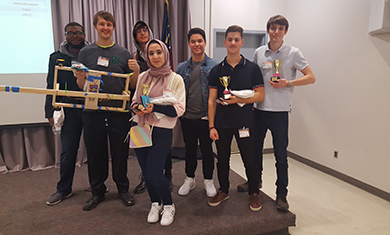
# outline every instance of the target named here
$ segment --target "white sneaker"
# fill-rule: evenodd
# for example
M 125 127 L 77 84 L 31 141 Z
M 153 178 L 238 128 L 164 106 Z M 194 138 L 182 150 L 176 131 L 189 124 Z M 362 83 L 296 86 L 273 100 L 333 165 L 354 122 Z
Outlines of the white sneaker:
M 158 222 L 159 218 L 162 208 L 162 206 L 157 202 L 153 202 L 155 203 L 152 203 L 150 211 L 147 218 L 147 222 L 150 223 L 154 223 Z
M 212 179 L 210 180 L 205 179 L 204 182 L 204 188 L 206 192 L 206 195 L 211 198 L 215 196 L 217 192 Z
M 162 217 L 160 223 L 163 226 L 168 226 L 173 223 L 175 212 L 175 208 L 174 204 L 170 205 L 164 205 L 163 208 Z
M 190 191 L 196 187 L 195 180 L 195 178 L 186 177 L 186 178 L 182 186 L 179 188 L 178 193 L 179 195 L 183 196 L 187 195 Z

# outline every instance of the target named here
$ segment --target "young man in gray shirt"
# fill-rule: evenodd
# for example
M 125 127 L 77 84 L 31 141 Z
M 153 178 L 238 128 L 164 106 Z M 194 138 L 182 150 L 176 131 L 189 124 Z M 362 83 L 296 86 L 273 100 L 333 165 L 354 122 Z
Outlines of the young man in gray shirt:
M 204 51 L 206 44 L 206 39 L 204 30 L 197 28 L 193 28 L 189 30 L 187 37 L 188 39 L 188 45 L 191 50 L 192 57 L 188 60 L 179 64 L 176 72 L 182 76 L 184 80 L 186 91 L 186 111 L 181 120 L 184 141 L 186 145 L 185 162 L 185 166 L 186 178 L 183 185 L 178 189 L 178 194 L 183 196 L 188 194 L 191 190 L 195 188 L 195 171 L 197 167 L 197 155 L 198 141 L 199 139 L 203 160 L 202 159 L 204 182 L 204 188 L 208 197 L 213 197 L 216 193 L 216 191 L 212 177 L 214 168 L 214 154 L 212 150 L 212 141 L 209 136 L 208 123 L 208 102 L 209 94 L 208 85 L 210 70 L 219 63 L 216 60 L 209 58 Z
M 316 79 L 308 64 L 300 50 L 284 43 L 283 38 L 287 34 L 289 25 L 287 19 L 279 14 L 270 18 L 267 23 L 267 31 L 270 39 L 267 45 L 258 48 L 254 54 L 253 62 L 258 64 L 264 78 L 264 84 L 265 96 L 264 101 L 254 104 L 255 128 L 256 137 L 255 138 L 255 151 L 259 173 L 260 182 L 259 187 L 261 187 L 261 178 L 263 167 L 263 145 L 267 130 L 271 131 L 273 141 L 274 153 L 276 160 L 277 177 L 276 186 L 276 206 L 278 210 L 287 211 L 289 207 L 286 197 L 287 196 L 288 174 L 287 150 L 288 142 L 288 131 L 289 113 L 291 110 L 294 86 L 301 86 L 314 83 Z M 244 192 L 248 190 L 247 182 L 237 187 L 238 191 Z M 296 78 L 296 71 L 300 71 L 304 76 Z M 275 82 L 270 79 L 275 77 Z

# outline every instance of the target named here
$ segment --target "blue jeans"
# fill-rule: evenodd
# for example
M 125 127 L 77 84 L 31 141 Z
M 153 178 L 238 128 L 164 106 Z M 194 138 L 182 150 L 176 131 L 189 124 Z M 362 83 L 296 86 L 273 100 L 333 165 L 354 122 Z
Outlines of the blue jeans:
M 135 152 L 144 177 L 145 182 L 149 195 L 151 202 L 156 202 L 161 203 L 164 205 L 172 205 L 172 198 L 169 183 L 167 179 L 163 173 L 165 162 L 169 153 L 170 153 L 172 142 L 172 136 L 173 134 L 172 129 L 168 129 L 164 128 L 154 127 L 152 133 L 152 141 L 153 145 L 151 147 L 139 148 L 135 149 Z
M 263 148 L 267 130 L 271 130 L 272 139 L 273 141 L 274 153 L 276 160 L 277 180 L 275 184 L 277 187 L 276 191 L 276 195 L 281 196 L 286 196 L 288 191 L 287 189 L 288 183 L 288 164 L 287 157 L 288 135 L 288 130 L 289 116 L 288 112 L 271 112 L 254 109 L 256 138 L 255 150 L 255 154 L 257 159 L 257 163 L 259 171 L 259 178 L 261 179 L 262 175 L 263 165 Z
M 61 138 L 62 150 L 60 158 L 60 180 L 57 184 L 57 192 L 63 195 L 67 195 L 72 192 L 72 187 L 75 169 L 75 167 L 82 129 L 82 110 L 80 109 L 64 108 L 65 116 L 64 124 L 63 124 L 61 132 Z

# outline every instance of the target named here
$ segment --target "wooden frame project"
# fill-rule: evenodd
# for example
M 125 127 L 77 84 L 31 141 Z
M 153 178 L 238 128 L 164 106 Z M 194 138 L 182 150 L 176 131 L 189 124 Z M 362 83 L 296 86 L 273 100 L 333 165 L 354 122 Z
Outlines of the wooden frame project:
M 130 75 L 93 70 L 88 70 L 88 79 L 86 80 L 87 84 L 87 91 L 75 91 L 59 90 L 59 82 L 57 84 L 58 70 L 77 71 L 76 69 L 70 67 L 60 66 L 55 66 L 54 83 L 53 89 L 45 89 L 37 88 L 21 87 L 0 85 L 0 91 L 16 93 L 24 93 L 47 94 L 53 96 L 53 106 L 56 107 L 63 106 L 61 107 L 79 108 L 96 110 L 119 111 L 126 111 L 126 102 L 130 100 L 130 93 L 129 89 L 130 79 Z M 99 93 L 100 79 L 102 75 L 125 78 L 125 89 L 122 93 L 122 95 L 118 94 Z M 76 97 L 85 98 L 85 105 L 80 104 L 66 103 L 56 102 L 56 96 L 61 96 Z M 122 100 L 123 102 L 121 107 L 98 106 L 99 99 L 112 100 Z M 90 89 L 94 87 L 96 89 Z

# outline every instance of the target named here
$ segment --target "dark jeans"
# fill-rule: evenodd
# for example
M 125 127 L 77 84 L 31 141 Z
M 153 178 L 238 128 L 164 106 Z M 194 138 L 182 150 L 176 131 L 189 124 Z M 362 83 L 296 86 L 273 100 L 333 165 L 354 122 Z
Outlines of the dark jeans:
M 103 196 L 106 190 L 106 187 L 104 183 L 108 177 L 109 171 L 109 158 L 108 151 L 110 148 L 112 171 L 113 179 L 117 186 L 118 193 L 124 193 L 128 192 L 129 186 L 129 181 L 127 177 L 127 163 L 129 147 L 128 146 L 128 142 L 124 142 L 130 127 L 129 118 L 130 120 L 130 113 L 113 112 L 105 111 L 84 111 L 83 114 L 84 134 L 84 138 L 87 151 L 88 167 L 88 171 L 90 184 L 93 196 Z M 110 147 L 108 149 L 108 139 Z
M 158 202 L 164 205 L 172 205 L 172 198 L 169 183 L 167 179 L 163 174 L 164 166 L 167 157 L 171 149 L 173 133 L 171 129 L 162 128 L 154 127 L 152 133 L 152 141 L 153 145 L 151 147 L 139 148 L 135 149 L 136 155 L 144 177 L 146 186 L 148 191 L 151 202 Z
M 238 129 L 222 128 L 217 128 L 219 138 L 216 142 L 217 149 L 218 153 L 218 160 L 217 164 L 218 176 L 220 186 L 220 190 L 225 193 L 228 193 L 230 185 L 229 180 L 230 162 L 231 148 L 231 144 L 233 136 L 235 136 L 240 152 L 241 157 L 245 167 L 245 171 L 247 176 L 249 188 L 249 195 L 256 193 L 260 193 L 258 188 L 259 182 L 258 171 L 256 161 L 253 150 L 254 150 L 254 135 L 253 130 L 249 130 L 250 134 L 250 137 L 240 138 Z
M 82 123 L 82 110 L 80 109 L 64 108 L 65 118 L 64 123 L 61 130 L 61 138 L 62 150 L 60 158 L 60 180 L 57 184 L 57 192 L 63 195 L 67 195 L 72 192 L 72 187 L 73 181 L 78 150 L 83 126 Z
M 167 179 L 171 179 L 172 177 L 172 157 L 171 153 L 169 153 L 166 159 L 164 169 L 164 174 Z
M 193 178 L 195 177 L 195 171 L 197 167 L 197 157 L 198 139 L 200 143 L 200 147 L 202 154 L 202 159 L 203 173 L 204 179 L 212 179 L 214 167 L 214 156 L 212 148 L 212 141 L 209 136 L 208 120 L 194 119 L 189 119 L 183 118 L 181 121 L 182 126 L 183 138 L 186 145 L 185 147 L 186 151 L 185 156 L 185 171 L 187 176 Z
M 263 151 L 264 141 L 268 128 L 271 132 L 273 143 L 274 153 L 276 160 L 277 180 L 275 184 L 277 187 L 276 191 L 276 195 L 281 196 L 286 196 L 288 191 L 287 189 L 288 183 L 288 164 L 287 157 L 288 135 L 288 130 L 289 116 L 288 112 L 272 112 L 262 111 L 254 109 L 255 122 L 256 126 L 256 135 L 255 154 L 257 159 L 257 163 L 259 170 L 259 178 L 261 179 L 262 175 L 263 165 Z

